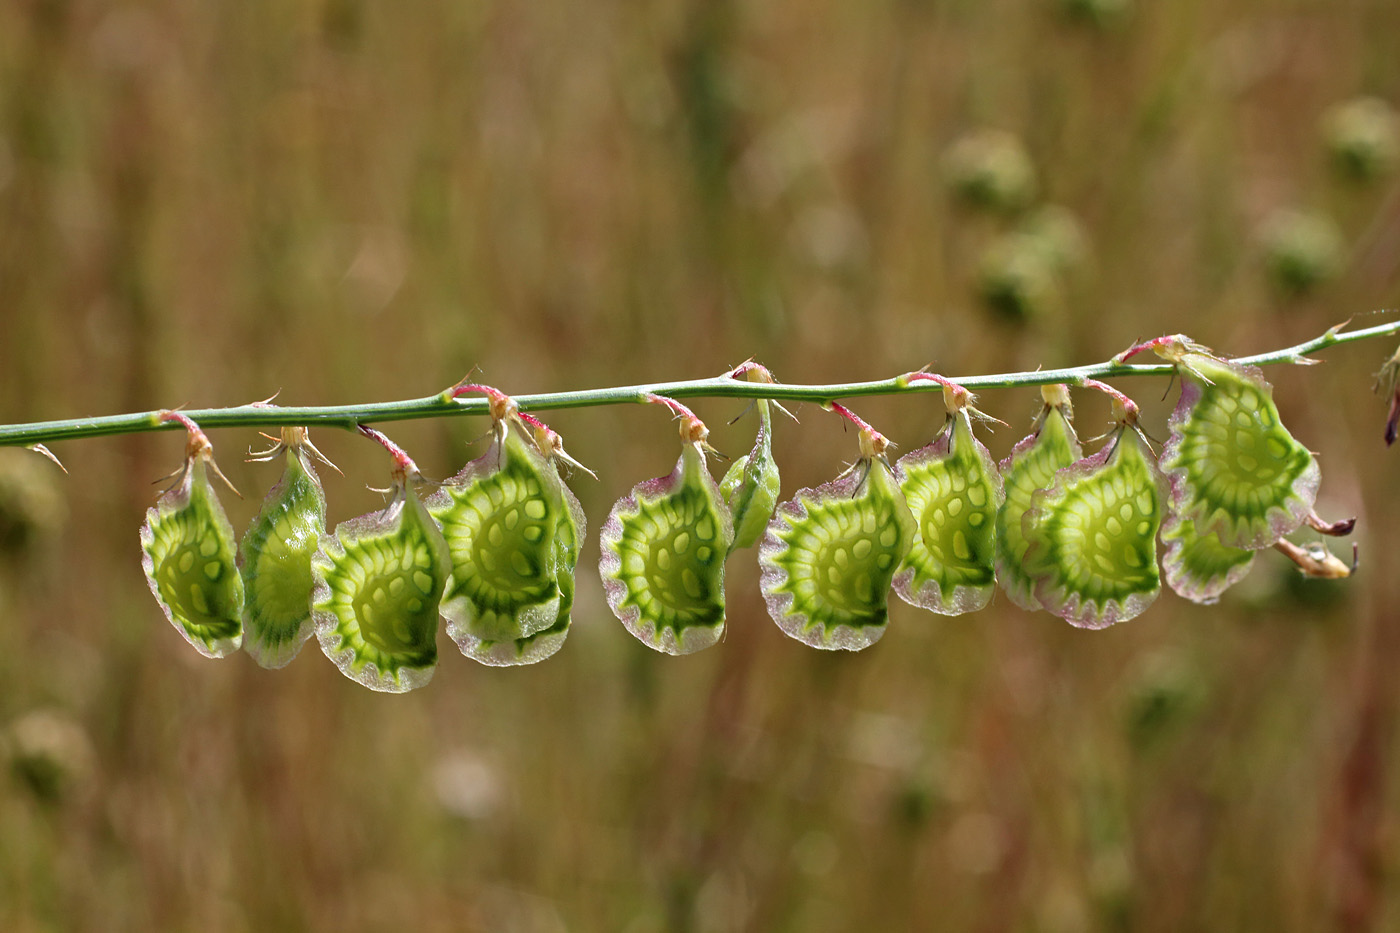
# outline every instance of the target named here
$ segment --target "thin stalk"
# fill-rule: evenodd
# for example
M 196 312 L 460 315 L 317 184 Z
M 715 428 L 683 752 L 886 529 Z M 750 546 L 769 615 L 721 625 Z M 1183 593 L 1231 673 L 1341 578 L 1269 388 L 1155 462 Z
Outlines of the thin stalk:
M 936 381 L 910 380 L 904 375 L 876 381 L 814 385 L 798 385 L 749 381 L 726 374 L 717 377 L 573 391 L 513 396 L 520 411 L 545 411 L 644 402 L 651 396 L 674 398 L 759 398 L 827 404 L 844 398 L 942 391 Z M 455 386 L 434 395 L 410 400 L 334 406 L 278 406 L 262 403 L 222 408 L 183 410 L 184 415 L 203 429 L 240 427 L 329 426 L 355 431 L 363 424 L 490 413 L 489 398 L 454 398 Z M 163 410 L 0 426 L 0 446 L 27 446 L 92 437 L 182 429 L 179 423 L 162 419 Z M 1172 374 L 1172 364 L 1130 364 L 1112 360 L 1078 367 L 999 374 L 949 377 L 950 381 L 971 390 L 1065 383 L 1081 386 L 1085 380 Z M 1347 332 L 1336 327 L 1306 343 L 1234 360 L 1240 363 L 1258 365 L 1313 362 L 1310 355 L 1333 346 L 1400 333 L 1400 321 Z

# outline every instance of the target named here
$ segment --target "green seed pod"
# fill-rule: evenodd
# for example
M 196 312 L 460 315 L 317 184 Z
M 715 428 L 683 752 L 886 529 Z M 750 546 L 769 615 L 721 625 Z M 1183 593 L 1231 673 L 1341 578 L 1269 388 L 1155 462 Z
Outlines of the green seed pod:
M 452 566 L 447 543 L 405 477 L 396 474 L 390 503 L 384 510 L 341 523 L 325 537 L 312 562 L 314 584 L 312 609 L 316 632 L 324 653 L 351 679 L 380 692 L 406 692 L 430 681 L 437 659 L 436 635 L 440 600 Z
M 1222 361 L 1202 353 L 1183 348 L 1174 355 L 1183 384 L 1180 400 L 1169 420 L 1170 436 L 1162 455 L 1161 466 L 1171 483 L 1173 510 L 1194 523 L 1200 536 L 1216 535 L 1224 546 L 1255 549 L 1269 546 L 1291 532 L 1312 514 L 1320 477 L 1315 457 L 1284 428 L 1271 397 L 1271 388 L 1257 370 Z
M 1180 596 L 1202 604 L 1216 604 L 1224 591 L 1248 575 L 1255 551 L 1225 546 L 1215 534 L 1201 535 L 1193 521 L 1183 519 L 1170 512 L 1163 523 L 1161 537 L 1165 548 L 1162 560 L 1162 566 L 1168 585 Z
M 512 642 L 555 624 L 560 596 L 557 581 L 556 537 L 564 505 L 559 478 L 532 443 L 511 427 L 510 421 L 498 422 L 491 448 L 425 501 L 429 512 L 441 525 L 452 556 L 452 570 L 441 608 L 450 635 L 468 657 L 475 657 L 482 643 Z
M 614 506 L 602 530 L 600 572 L 610 607 L 631 633 L 648 646 L 673 655 L 686 654 L 714 645 L 721 637 L 725 620 L 724 562 L 734 539 L 732 520 L 719 489 L 706 467 L 700 440 L 687 444 L 672 474 L 639 484 Z
M 504 642 L 493 645 L 483 645 L 481 661 L 498 666 L 532 664 L 550 657 L 560 649 L 567 638 L 571 623 L 571 612 L 575 594 L 575 569 L 586 525 L 581 505 L 567 486 L 563 486 L 567 509 L 559 524 L 556 561 L 558 568 L 557 580 L 560 596 L 555 623 L 548 628 L 508 643 Z
M 311 461 L 315 451 L 307 439 L 305 428 L 283 428 L 281 442 L 258 459 L 268 459 L 284 451 L 287 459 L 282 477 L 266 497 L 262 507 L 242 539 L 238 560 L 245 590 L 243 618 L 245 634 L 244 648 L 260 666 L 270 669 L 285 667 L 299 652 L 304 642 L 312 636 L 311 597 L 313 585 L 311 561 L 325 532 L 326 502 L 323 488 Z
M 1063 304 L 1063 289 L 1055 255 L 1036 237 L 1027 233 L 1017 232 L 1002 235 L 988 245 L 979 262 L 976 286 L 980 298 L 988 308 L 1012 320 L 1025 321 L 1049 315 Z
M 986 448 L 973 436 L 969 413 L 965 408 L 952 415 L 944 429 L 932 443 L 901 458 L 894 469 L 905 500 L 917 523 L 918 531 L 894 578 L 893 591 L 908 603 L 948 616 L 984 609 L 995 591 L 995 520 L 1003 498 L 1002 480 Z
M 206 464 L 212 463 L 212 448 L 202 433 L 189 422 L 190 441 L 185 464 L 175 484 L 160 496 L 155 506 L 149 509 L 140 533 L 143 550 L 142 564 L 151 590 L 170 622 L 205 657 L 222 658 L 239 649 L 243 636 L 244 586 L 236 566 L 233 530 L 207 476 Z
M 1124 424 L 1099 453 L 1057 471 L 1052 487 L 1035 493 L 1022 525 L 1028 545 L 1024 568 L 1035 583 L 1035 595 L 1045 609 L 1080 627 L 1098 629 L 1135 617 L 1155 600 L 1161 588 L 1156 555 L 1156 538 L 1162 519 L 1165 496 L 1155 459 L 1144 441 Z
M 1001 213 L 1013 213 L 1026 207 L 1034 200 L 1037 186 L 1035 167 L 1019 138 L 1009 132 L 993 129 L 983 129 L 968 133 L 954 142 L 944 156 L 944 172 L 948 185 L 956 196 L 970 206 Z
M 1030 435 L 1015 445 L 1009 457 L 1000 464 L 1006 498 L 998 510 L 996 519 L 997 575 L 1002 587 L 1014 604 L 1029 611 L 1042 608 L 1034 594 L 1035 582 L 1026 572 L 1024 564 L 1028 543 L 1023 531 L 1022 519 L 1031 506 L 1034 492 L 1050 487 L 1057 470 L 1070 465 L 1082 457 L 1082 452 L 1071 423 L 1071 410 L 1068 389 L 1061 384 L 1042 388 L 1045 403 Z
M 752 547 L 761 538 L 774 511 L 780 490 L 780 480 L 778 468 L 771 451 L 771 418 L 769 402 L 760 398 L 756 402 L 760 423 L 754 449 L 733 463 L 720 484 L 720 492 L 732 515 L 734 527 L 733 550 Z
M 512 408 L 497 422 L 492 447 L 426 501 L 430 512 L 441 524 L 452 555 L 453 567 L 440 611 L 448 621 L 448 632 L 466 656 L 492 666 L 513 666 L 539 662 L 557 651 L 567 636 L 573 593 L 573 577 L 584 520 L 580 504 L 560 478 L 552 448 L 539 446 L 553 431 L 531 440 L 523 436 L 524 425 Z
M 786 634 L 815 648 L 861 650 L 882 637 L 888 620 L 888 595 L 894 575 L 918 534 L 918 526 L 883 455 L 885 438 L 862 429 L 862 458 L 842 476 L 815 489 L 801 488 L 792 500 L 779 506 L 760 547 L 761 586 L 770 615 Z
M 559 596 L 556 615 L 549 627 L 512 640 L 491 641 L 481 640 L 463 650 L 469 657 L 491 666 L 517 666 L 533 664 L 551 657 L 563 646 L 571 626 L 571 612 L 575 594 L 575 570 L 584 524 L 582 507 L 566 486 L 564 490 L 568 511 L 568 518 L 560 521 L 555 558 Z

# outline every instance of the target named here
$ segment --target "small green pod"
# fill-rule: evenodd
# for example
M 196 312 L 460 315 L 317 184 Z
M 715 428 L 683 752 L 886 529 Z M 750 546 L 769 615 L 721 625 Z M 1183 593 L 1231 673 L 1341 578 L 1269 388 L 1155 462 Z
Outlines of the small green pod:
M 524 437 L 509 421 L 500 421 L 489 449 L 424 501 L 429 513 L 440 523 L 452 558 L 452 573 L 442 600 L 441 613 L 448 623 L 448 633 L 466 656 L 484 662 L 495 644 L 510 644 L 557 624 L 560 598 L 557 538 L 567 510 L 562 483 L 555 468 L 540 454 L 533 441 Z
M 699 442 L 686 444 L 672 474 L 639 484 L 615 504 L 601 532 L 600 574 L 611 610 L 634 636 L 653 649 L 675 655 L 688 654 L 715 644 L 722 636 L 725 619 L 724 562 L 733 541 L 733 522 L 706 464 Z
M 325 533 L 326 501 L 323 488 L 311 461 L 311 451 L 304 445 L 305 429 L 283 429 L 283 439 L 276 449 L 286 453 L 283 476 L 269 492 L 241 541 L 238 560 L 245 590 L 243 617 L 245 636 L 243 646 L 256 663 L 269 670 L 284 667 L 297 655 L 314 630 L 311 611 L 313 580 L 311 562 Z
M 560 597 L 555 623 L 548 628 L 509 643 L 483 646 L 483 663 L 498 665 L 519 665 L 536 663 L 550 657 L 560 649 L 567 638 L 571 625 L 571 612 L 575 596 L 575 569 L 586 524 L 581 505 L 566 485 L 564 489 L 569 519 L 560 522 L 558 542 L 558 582 Z
M 575 592 L 575 570 L 586 523 L 582 507 L 574 495 L 558 476 L 555 463 L 551 458 L 547 467 L 558 484 L 564 507 L 558 523 L 552 560 L 558 593 L 555 615 L 548 627 L 511 639 L 494 640 L 478 639 L 464 631 L 461 638 L 454 637 L 459 647 L 468 657 L 490 666 L 517 666 L 537 663 L 555 654 L 565 644 L 571 625 L 571 613 Z
M 1222 361 L 1201 353 L 1185 353 L 1177 360 L 1182 382 L 1181 398 L 1169 420 L 1170 436 L 1162 455 L 1161 468 L 1170 481 L 1173 510 L 1193 523 L 1202 536 L 1215 535 L 1225 546 L 1249 549 L 1268 547 L 1298 528 L 1312 513 L 1321 476 L 1315 459 L 1283 426 L 1271 396 L 1272 389 L 1257 370 Z
M 1015 445 L 1010 455 L 999 464 L 1005 496 L 996 518 L 996 571 L 999 583 L 1014 604 L 1024 609 L 1035 610 L 1042 608 L 1034 594 L 1035 582 L 1027 573 L 1024 564 L 1028 543 L 1022 529 L 1022 519 L 1031 506 L 1034 493 L 1050 486 L 1057 471 L 1081 459 L 1082 451 L 1072 426 L 1068 390 L 1063 386 L 1052 386 L 1043 390 L 1046 401 L 1030 435 Z
M 150 589 L 171 623 L 197 651 L 209 658 L 222 658 L 239 649 L 243 638 L 244 585 L 236 567 L 234 531 L 207 477 L 205 452 L 189 456 L 178 480 L 149 510 L 140 531 L 143 554 L 142 563 Z
M 887 628 L 889 591 L 896 570 L 908 553 L 919 529 L 890 469 L 882 457 L 862 460 L 840 478 L 819 487 L 799 489 L 793 499 L 779 506 L 760 547 L 761 587 L 771 617 L 787 635 L 816 648 L 860 650 L 876 642 Z
M 1035 583 L 1035 596 L 1045 609 L 1079 627 L 1097 629 L 1131 619 L 1147 608 L 1161 591 L 1155 540 L 1162 520 L 1166 494 L 1152 452 L 1134 430 L 1122 425 L 1101 451 L 1058 471 L 1050 488 L 1035 493 L 1022 525 L 1028 545 L 1024 568 Z
M 973 436 L 969 412 L 965 408 L 953 415 L 933 442 L 900 458 L 894 469 L 902 493 L 919 529 L 893 580 L 893 591 L 906 602 L 944 615 L 957 615 L 985 608 L 995 592 L 996 516 L 1004 497 L 1000 475 L 986 448 Z
M 1217 603 L 1224 591 L 1244 578 L 1252 566 L 1255 551 L 1223 545 L 1215 534 L 1201 535 L 1193 522 L 1169 512 L 1163 523 L 1161 537 L 1164 547 L 1162 567 L 1168 585 L 1180 596 L 1201 604 Z
M 772 517 L 780 491 L 780 478 L 778 468 L 771 451 L 771 418 L 769 401 L 759 398 L 756 403 L 760 422 L 754 448 L 732 464 L 720 484 L 720 492 L 732 515 L 735 530 L 732 551 L 750 547 L 759 541 Z
M 341 523 L 325 537 L 312 561 L 314 584 L 312 608 L 315 628 L 322 650 L 346 676 L 376 691 L 406 692 L 430 681 L 437 659 L 436 637 L 440 601 L 452 566 L 446 541 L 410 485 L 396 478 L 390 504 L 383 510 Z

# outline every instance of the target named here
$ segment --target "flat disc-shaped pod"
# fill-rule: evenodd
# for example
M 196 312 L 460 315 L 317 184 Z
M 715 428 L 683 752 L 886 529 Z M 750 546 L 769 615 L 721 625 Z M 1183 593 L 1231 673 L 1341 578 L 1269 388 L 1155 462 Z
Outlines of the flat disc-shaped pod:
M 313 632 L 311 609 L 313 582 L 311 561 L 325 532 L 326 502 L 323 488 L 305 448 L 288 446 L 283 476 L 267 495 L 260 510 L 243 536 L 238 557 L 245 593 L 243 617 L 245 635 L 243 646 L 258 665 L 270 669 L 282 668 L 296 656 Z
M 1161 533 L 1164 550 L 1162 565 L 1167 583 L 1178 595 L 1198 603 L 1215 604 L 1226 589 L 1243 579 L 1250 570 L 1255 551 L 1223 545 L 1215 534 L 1201 535 L 1193 521 L 1170 513 L 1164 521 Z
M 942 614 L 957 615 L 986 607 L 995 590 L 995 521 L 1003 496 L 1001 479 L 987 449 L 973 436 L 969 413 L 960 410 L 933 442 L 906 455 L 896 463 L 895 470 L 903 496 L 918 525 L 918 533 L 893 579 L 893 591 L 908 603 Z
M 1036 493 L 1022 523 L 1028 546 L 1025 568 L 1036 584 L 1035 595 L 1045 609 L 1079 627 L 1096 629 L 1133 618 L 1149 606 L 1161 591 L 1155 540 L 1162 520 L 1166 495 L 1153 455 L 1135 431 L 1122 427 L 1101 451 L 1058 471 L 1050 488 Z
M 451 565 L 447 544 L 412 487 L 396 482 L 391 503 L 383 510 L 343 522 L 321 540 L 321 548 L 313 558 L 313 619 L 322 650 L 346 676 L 370 688 L 386 692 L 406 692 L 430 681 L 437 659 L 436 637 L 439 605 Z
M 175 486 L 163 493 L 149 510 L 140 531 L 143 554 L 142 564 L 151 590 L 171 623 L 197 651 L 209 658 L 222 658 L 239 649 L 243 636 L 244 586 L 236 566 L 235 541 L 229 521 L 210 484 L 203 457 L 191 458 Z
M 1042 608 L 1034 593 L 1036 581 L 1027 573 L 1024 565 L 1028 544 L 1023 528 L 1023 517 L 1030 508 L 1034 494 L 1050 486 L 1057 471 L 1081 459 L 1082 451 L 1065 410 L 1057 406 L 1047 406 L 1033 433 L 1016 444 L 1009 457 L 1000 463 L 1005 498 L 996 516 L 996 569 L 998 580 L 1012 602 L 1023 609 L 1033 610 Z
M 1256 370 L 1197 354 L 1188 354 L 1178 367 L 1182 380 L 1181 398 L 1169 421 L 1171 434 L 1162 455 L 1161 466 L 1170 481 L 1173 509 L 1184 518 L 1193 521 L 1200 535 L 1216 535 L 1225 546 L 1254 549 L 1268 547 L 1298 527 L 1312 512 L 1320 479 L 1316 458 L 1283 427 L 1268 384 Z
M 733 540 L 732 521 L 717 485 L 707 470 L 699 444 L 687 443 L 672 474 L 642 483 L 615 504 L 601 532 L 600 572 L 610 608 L 633 635 L 650 647 L 674 655 L 687 654 L 714 645 L 722 635 L 725 618 L 724 589 L 724 562 Z
M 464 631 L 459 639 L 454 636 L 460 649 L 470 658 L 491 666 L 517 666 L 531 664 L 547 659 L 559 650 L 567 638 L 571 624 L 571 613 L 575 592 L 575 569 L 586 524 L 581 505 L 561 479 L 559 484 L 566 507 L 557 528 L 554 559 L 559 596 L 555 618 L 548 627 L 518 638 L 506 640 L 481 640 Z M 550 460 L 549 469 L 555 470 L 554 462 Z
M 440 609 L 448 624 L 448 633 L 466 655 L 479 661 L 482 643 L 511 642 L 555 625 L 561 593 L 557 584 L 557 537 L 561 518 L 567 513 L 562 484 L 554 467 L 509 424 L 502 424 L 489 449 L 425 500 L 429 513 L 440 523 L 451 554 L 452 570 Z
M 771 617 L 786 634 L 815 648 L 857 650 L 870 646 L 884 634 L 888 617 L 888 593 L 895 573 L 918 533 L 917 525 L 888 466 L 879 458 L 862 462 L 837 480 L 813 489 L 800 489 L 792 500 L 779 506 L 760 547 L 761 587 Z
M 733 550 L 751 547 L 759 541 L 772 517 L 780 492 L 780 478 L 778 468 L 771 451 L 771 416 L 769 402 L 759 398 L 756 402 L 760 422 L 754 448 L 732 464 L 720 484 L 721 494 L 732 515 L 734 527 Z

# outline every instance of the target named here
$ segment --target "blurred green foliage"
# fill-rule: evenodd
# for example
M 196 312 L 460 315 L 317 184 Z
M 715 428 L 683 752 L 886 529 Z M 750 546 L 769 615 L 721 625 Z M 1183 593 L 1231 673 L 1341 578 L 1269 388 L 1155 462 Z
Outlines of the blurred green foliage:
M 1322 115 L 1357 96 L 1400 101 L 1400 6 L 1389 0 L 1188 3 L 754 2 L 427 3 L 18 0 L 0 5 L 0 412 L 4 421 L 239 402 L 332 403 L 428 395 L 479 365 L 481 379 L 516 393 L 717 374 L 752 354 L 791 382 L 878 378 L 927 365 L 952 375 L 1093 362 L 1156 334 L 1184 332 L 1227 353 L 1247 353 L 1295 342 L 1369 309 L 1400 305 L 1400 217 L 1394 173 L 1362 186 L 1332 183 L 1337 137 Z M 141 577 L 136 527 L 182 450 L 174 433 L 60 445 L 70 476 L 51 475 L 64 510 L 0 558 L 0 930 L 980 930 L 1389 929 L 1399 916 L 1395 758 L 1400 505 L 1367 377 L 1390 348 L 1337 349 L 1326 366 L 1270 371 L 1289 428 L 1322 457 L 1325 512 L 1360 514 L 1361 573 L 1322 599 L 1300 599 L 1278 554 L 1214 608 L 1165 597 L 1137 621 L 1089 633 L 999 601 L 980 614 L 949 620 L 895 605 L 886 638 L 860 655 L 827 656 L 785 639 L 766 616 L 749 554 L 730 562 L 728 640 L 689 659 L 662 658 L 637 643 L 607 613 L 595 572 L 597 526 L 613 499 L 675 461 L 675 437 L 662 412 L 633 407 L 560 413 L 549 419 L 600 480 L 572 479 L 593 526 L 581 560 L 575 630 L 558 656 L 530 670 L 489 670 L 458 657 L 445 637 L 435 682 L 403 698 L 374 695 L 344 679 L 312 646 L 281 672 L 198 658 L 164 622 Z M 1033 236 L 1041 206 L 1058 205 L 1079 229 L 1072 248 L 1041 249 L 1056 295 L 1026 315 L 988 313 L 981 258 L 1005 237 Z M 992 125 L 1034 166 L 1008 211 L 972 211 L 947 185 L 949 147 Z M 1266 217 L 1299 204 L 1331 218 L 1339 248 L 1306 289 L 1274 287 L 1256 235 Z M 855 448 L 833 419 L 808 405 L 774 427 L 785 495 L 833 476 Z M 313 438 L 346 472 L 325 477 L 332 523 L 374 508 L 389 471 L 383 452 L 355 436 L 323 432 Z M 391 433 L 429 473 L 447 477 L 480 450 L 481 419 L 395 425 Z M 927 442 L 944 416 L 931 398 L 868 400 L 859 412 L 907 450 Z M 276 470 L 237 461 L 255 436 L 215 431 L 221 462 L 248 499 L 226 503 L 240 533 Z M 1003 457 L 1040 403 L 1035 392 L 997 391 L 978 404 L 1014 424 L 986 440 Z M 751 418 L 725 428 L 738 404 L 697 405 L 726 453 L 749 449 Z M 1164 436 L 1165 385 L 1130 384 L 1150 432 Z M 1101 399 L 1080 398 L 1079 433 L 1092 438 L 1108 415 Z

